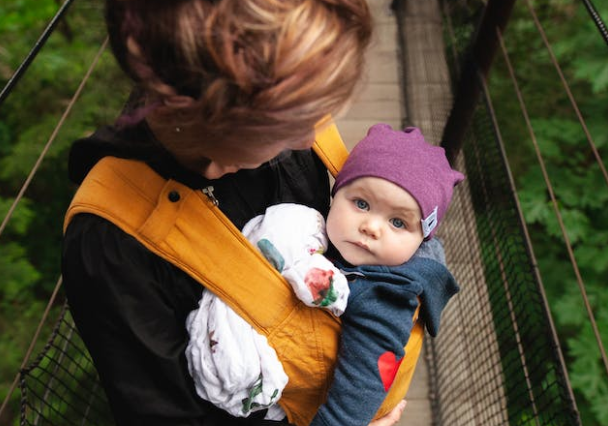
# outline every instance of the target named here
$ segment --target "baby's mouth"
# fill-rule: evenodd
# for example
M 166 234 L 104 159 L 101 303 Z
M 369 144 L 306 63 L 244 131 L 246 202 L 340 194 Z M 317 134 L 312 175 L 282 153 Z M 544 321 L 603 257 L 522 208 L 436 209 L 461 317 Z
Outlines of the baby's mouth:
M 368 245 L 362 242 L 355 242 L 354 244 L 359 247 L 365 250 L 369 251 L 369 249 Z

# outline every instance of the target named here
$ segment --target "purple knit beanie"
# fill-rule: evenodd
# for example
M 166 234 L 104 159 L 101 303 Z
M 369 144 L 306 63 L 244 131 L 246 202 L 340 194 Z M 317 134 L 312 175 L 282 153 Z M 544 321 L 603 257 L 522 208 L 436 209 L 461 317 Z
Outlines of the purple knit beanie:
M 464 175 L 450 167 L 443 148 L 428 144 L 418 128 L 409 127 L 402 131 L 393 130 L 388 124 L 377 124 L 370 128 L 366 137 L 355 146 L 337 177 L 332 192 L 332 196 L 343 186 L 360 177 L 376 177 L 385 179 L 405 189 L 416 199 L 421 209 L 423 234 L 425 239 L 430 239 L 445 213 L 451 200 L 454 186 L 464 179 Z

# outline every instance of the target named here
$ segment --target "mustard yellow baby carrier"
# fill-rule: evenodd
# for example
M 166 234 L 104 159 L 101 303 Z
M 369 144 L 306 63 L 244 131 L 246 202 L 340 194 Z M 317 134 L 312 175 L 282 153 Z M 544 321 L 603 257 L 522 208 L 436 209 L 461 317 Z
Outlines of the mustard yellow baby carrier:
M 340 321 L 325 310 L 306 306 L 296 298 L 289 284 L 260 254 L 202 191 L 192 189 L 174 180 L 165 180 L 142 161 L 105 157 L 90 171 L 77 192 L 66 214 L 64 229 L 76 214 L 91 213 L 106 219 L 137 239 L 149 250 L 180 268 L 217 295 L 267 339 L 276 352 L 289 378 L 279 403 L 286 413 L 290 422 L 300 426 L 308 425 L 326 397 L 338 351 L 340 332 Z M 384 416 L 404 397 L 409 386 L 421 348 L 424 333 L 421 321 L 416 321 L 405 350 L 406 354 L 393 384 L 376 417 Z M 341 167 L 348 153 L 334 124 L 317 131 L 314 149 L 334 176 Z

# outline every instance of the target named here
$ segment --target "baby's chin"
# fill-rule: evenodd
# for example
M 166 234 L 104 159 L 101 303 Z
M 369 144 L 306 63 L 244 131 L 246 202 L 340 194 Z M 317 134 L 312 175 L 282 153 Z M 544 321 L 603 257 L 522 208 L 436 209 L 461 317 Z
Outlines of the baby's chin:
M 400 258 L 382 259 L 372 255 L 366 256 L 347 254 L 346 256 L 342 255 L 343 260 L 347 263 L 352 266 L 380 266 L 393 267 L 401 265 L 405 263 L 410 260 L 413 256 L 405 256 Z
M 363 256 L 359 253 L 353 254 L 348 252 L 346 256 L 342 255 L 343 260 L 347 263 L 352 266 L 372 266 L 381 265 L 375 257 L 370 255 L 366 256 Z

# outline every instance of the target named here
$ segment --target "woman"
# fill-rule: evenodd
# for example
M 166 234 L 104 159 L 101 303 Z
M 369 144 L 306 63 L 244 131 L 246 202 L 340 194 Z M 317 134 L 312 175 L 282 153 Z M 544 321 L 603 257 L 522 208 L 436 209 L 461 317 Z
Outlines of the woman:
M 297 202 L 328 213 L 329 187 L 325 167 L 311 151 L 315 123 L 328 114 L 336 114 L 344 107 L 356 86 L 372 27 L 365 0 L 106 0 L 106 19 L 114 56 L 141 93 L 133 110 L 119 119 L 117 126 L 102 129 L 91 137 L 74 143 L 70 156 L 70 178 L 80 184 L 101 158 L 118 157 L 143 162 L 164 179 L 173 180 L 196 190 L 201 189 L 218 202 L 221 210 L 239 230 L 248 220 L 279 202 Z M 235 419 L 198 397 L 187 369 L 184 351 L 188 338 L 184 323 L 187 314 L 195 308 L 204 287 L 181 269 L 154 253 L 134 237 L 100 215 L 87 213 L 73 216 L 66 229 L 63 250 L 64 283 L 74 318 L 95 363 L 118 425 L 253 425 L 276 424 L 259 418 Z M 400 405 L 390 414 L 377 422 L 378 426 L 394 424 L 402 409 Z

